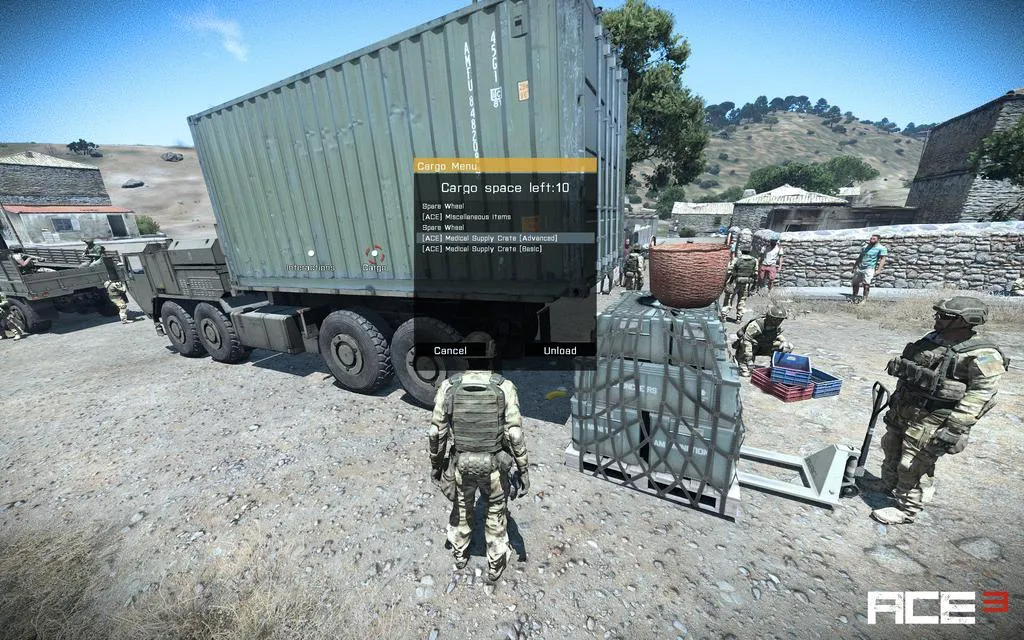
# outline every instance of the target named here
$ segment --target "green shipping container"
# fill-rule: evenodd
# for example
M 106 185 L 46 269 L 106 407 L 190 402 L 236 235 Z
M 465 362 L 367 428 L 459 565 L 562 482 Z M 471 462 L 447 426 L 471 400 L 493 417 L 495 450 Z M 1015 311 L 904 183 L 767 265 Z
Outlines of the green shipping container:
M 413 160 L 417 157 L 561 157 L 598 159 L 598 207 L 587 223 L 598 229 L 597 277 L 608 275 L 618 263 L 624 241 L 622 215 L 625 161 L 626 75 L 603 35 L 598 14 L 588 0 L 491 0 L 478 3 L 189 118 L 234 289 L 410 297 L 413 293 L 414 211 Z M 541 269 L 521 270 L 537 298 L 552 298 L 565 287 L 538 277 Z M 490 285 L 475 291 L 470 281 L 464 295 L 481 299 L 503 299 Z M 379 264 L 381 252 L 388 269 L 365 269 L 370 251 Z

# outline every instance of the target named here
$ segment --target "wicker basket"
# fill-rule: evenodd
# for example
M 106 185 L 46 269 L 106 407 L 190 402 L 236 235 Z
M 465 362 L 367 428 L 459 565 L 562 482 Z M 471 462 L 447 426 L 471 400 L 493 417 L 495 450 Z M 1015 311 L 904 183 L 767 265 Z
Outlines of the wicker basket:
M 665 305 L 678 308 L 699 308 L 709 305 L 719 297 L 724 289 L 730 256 L 728 247 L 720 244 L 691 243 L 653 245 L 649 252 L 650 288 L 653 295 Z

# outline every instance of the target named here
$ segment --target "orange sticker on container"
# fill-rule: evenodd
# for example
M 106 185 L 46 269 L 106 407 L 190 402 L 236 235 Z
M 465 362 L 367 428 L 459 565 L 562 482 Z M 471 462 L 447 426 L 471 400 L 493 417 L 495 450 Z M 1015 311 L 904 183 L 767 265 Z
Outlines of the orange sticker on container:
M 539 232 L 539 216 L 524 216 L 521 218 L 522 228 L 522 232 Z
M 525 101 L 529 99 L 529 84 L 526 80 L 518 82 L 518 95 L 520 101 Z

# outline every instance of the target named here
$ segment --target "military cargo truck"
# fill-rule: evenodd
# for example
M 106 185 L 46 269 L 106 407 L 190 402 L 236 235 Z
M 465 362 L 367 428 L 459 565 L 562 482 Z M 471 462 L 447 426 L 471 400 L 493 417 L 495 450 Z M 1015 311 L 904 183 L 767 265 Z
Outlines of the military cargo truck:
M 0 236 L 0 290 L 11 300 L 13 318 L 29 333 L 41 333 L 49 330 L 59 311 L 86 313 L 95 311 L 105 316 L 117 316 L 118 308 L 110 302 L 103 285 L 106 280 L 119 278 L 115 260 L 107 255 L 101 264 L 81 267 L 81 259 L 74 262 L 75 266 L 64 260 L 36 262 L 39 270 L 25 271 L 19 267 L 5 241 Z
M 472 331 L 485 331 L 497 340 L 505 357 L 521 337 L 549 336 L 549 304 L 561 297 L 587 297 L 598 280 L 609 277 L 621 259 L 625 148 L 626 76 L 601 29 L 598 11 L 586 0 L 485 0 L 188 118 L 216 221 L 216 238 L 177 242 L 126 256 L 129 291 L 179 353 L 227 362 L 242 361 L 254 347 L 286 353 L 318 352 L 342 388 L 367 394 L 386 384 L 393 373 L 416 401 L 429 404 L 439 383 L 465 362 L 415 352 L 414 342 L 457 342 Z M 517 293 L 495 290 L 494 284 L 468 280 L 458 293 L 468 304 L 414 293 L 414 161 L 418 158 L 597 158 L 597 211 L 588 213 L 597 227 L 596 278 L 571 284 L 537 276 L 538 270 L 522 269 Z M 576 273 L 594 272 L 580 262 Z

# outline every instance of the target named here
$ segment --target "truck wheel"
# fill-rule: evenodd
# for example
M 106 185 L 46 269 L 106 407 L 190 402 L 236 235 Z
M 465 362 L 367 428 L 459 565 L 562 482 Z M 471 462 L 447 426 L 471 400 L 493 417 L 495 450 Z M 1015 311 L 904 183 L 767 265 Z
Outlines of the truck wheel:
M 165 333 L 175 350 L 185 357 L 199 357 L 205 354 L 205 349 L 199 339 L 194 319 L 184 308 L 172 301 L 166 301 L 161 308 L 161 318 Z
M 108 299 L 96 302 L 95 309 L 98 314 L 104 317 L 114 317 L 119 315 L 119 309 L 115 304 Z
M 198 337 L 202 345 L 213 360 L 226 363 L 235 363 L 244 361 L 252 351 L 243 345 L 230 319 L 219 309 L 206 302 L 197 305 L 194 315 Z
M 322 358 L 343 389 L 359 393 L 371 393 L 386 384 L 394 373 L 388 343 L 383 332 L 367 317 L 350 310 L 339 310 L 328 315 L 322 324 L 319 333 L 319 347 Z
M 20 327 L 28 333 L 36 334 L 48 331 L 52 325 L 52 319 L 45 317 L 47 311 L 53 310 L 52 305 L 45 308 L 36 306 L 29 302 L 13 298 L 9 298 L 11 305 L 11 314 L 14 321 L 18 322 Z
M 396 374 L 403 388 L 420 404 L 428 407 L 432 405 L 437 391 L 443 381 L 455 372 L 466 369 L 466 359 L 425 355 L 416 356 L 415 343 L 417 336 L 421 342 L 459 342 L 463 337 L 449 325 L 431 317 L 419 317 L 408 320 L 397 328 L 392 340 L 392 355 L 396 363 Z

